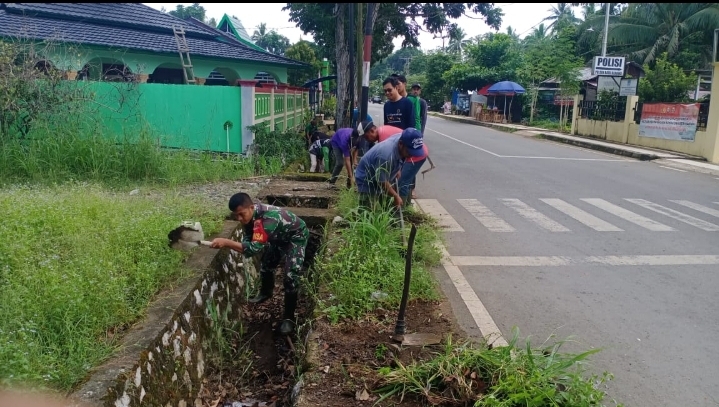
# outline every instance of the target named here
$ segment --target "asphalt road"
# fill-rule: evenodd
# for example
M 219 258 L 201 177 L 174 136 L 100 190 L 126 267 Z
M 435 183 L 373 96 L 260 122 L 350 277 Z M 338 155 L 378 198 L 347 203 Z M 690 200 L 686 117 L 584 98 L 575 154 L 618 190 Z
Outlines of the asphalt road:
M 460 323 L 469 334 L 486 336 L 494 325 L 508 340 L 515 326 L 535 344 L 574 336 L 566 349 L 573 351 L 602 348 L 601 352 L 591 357 L 593 372 L 611 371 L 616 378 L 609 384 L 608 395 L 627 406 L 719 406 L 719 358 L 716 351 L 719 335 L 719 179 L 711 175 L 675 171 L 651 162 L 643 162 L 543 140 L 430 117 L 424 136 L 437 169 L 418 179 L 418 204 L 450 226 L 445 235 L 447 249 L 461 276 L 438 273 Z M 381 122 L 381 105 L 370 105 L 370 116 Z M 466 281 L 472 290 L 464 290 L 461 281 Z

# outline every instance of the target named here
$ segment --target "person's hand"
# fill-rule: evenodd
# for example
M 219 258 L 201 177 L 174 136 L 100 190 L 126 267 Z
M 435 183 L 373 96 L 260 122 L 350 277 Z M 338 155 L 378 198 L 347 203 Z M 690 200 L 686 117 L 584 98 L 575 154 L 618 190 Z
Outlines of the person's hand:
M 399 180 L 401 176 L 401 171 L 402 170 L 398 171 L 397 176 L 396 174 L 396 179 Z
M 229 245 L 230 240 L 225 238 L 215 238 L 211 243 L 211 247 L 214 248 L 221 248 L 228 247 Z
M 398 195 L 394 197 L 394 200 L 395 206 L 400 207 L 403 205 L 403 201 L 399 195 Z

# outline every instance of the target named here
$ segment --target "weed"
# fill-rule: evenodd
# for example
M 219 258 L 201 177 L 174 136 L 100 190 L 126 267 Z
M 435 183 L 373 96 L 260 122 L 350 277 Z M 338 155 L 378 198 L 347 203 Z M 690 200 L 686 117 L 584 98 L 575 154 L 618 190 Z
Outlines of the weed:
M 185 197 L 165 196 L 150 198 L 113 193 L 96 186 L 76 183 L 44 188 L 20 186 L 0 191 L 0 235 L 8 237 L 0 247 L 0 353 L 0 382 L 28 381 L 67 390 L 84 377 L 87 371 L 111 353 L 120 332 L 142 315 L 153 295 L 173 281 L 186 275 L 181 263 L 187 254 L 168 248 L 166 234 L 182 220 L 191 219 L 202 222 L 206 233 L 210 234 L 219 229 L 221 214 L 214 212 L 206 202 Z
M 400 254 L 402 247 L 398 222 L 389 210 L 363 211 L 350 210 L 350 205 L 358 199 L 354 191 L 341 192 L 339 203 L 342 213 L 348 217 L 349 226 L 339 232 L 339 236 L 325 241 L 328 246 L 337 248 L 331 255 L 320 259 L 317 264 L 320 270 L 321 285 L 329 290 L 332 298 L 319 301 L 319 306 L 333 324 L 344 318 L 358 318 L 379 305 L 394 307 L 398 306 L 402 294 L 405 260 Z M 437 264 L 440 259 L 440 253 L 434 245 L 436 238 L 431 226 L 420 225 L 413 256 L 413 272 L 410 290 L 411 298 L 418 299 L 434 299 L 437 295 L 433 278 L 428 268 Z M 381 292 L 388 295 L 375 296 L 373 300 L 374 292 Z
M 528 340 L 525 347 L 518 346 L 519 332 L 515 327 L 509 346 L 490 348 L 484 344 L 477 345 L 469 342 L 453 344 L 449 336 L 442 351 L 429 360 L 405 366 L 398 362 L 398 367 L 394 369 L 386 367 L 379 370 L 382 377 L 379 391 L 383 399 L 395 395 L 403 398 L 408 395 L 419 396 L 431 404 L 464 405 L 503 407 L 525 406 L 529 407 L 562 406 L 582 407 L 587 406 L 599 406 L 606 394 L 598 388 L 613 378 L 609 373 L 585 377 L 585 360 L 599 350 L 592 350 L 579 354 L 563 354 L 559 352 L 565 340 L 550 346 L 533 350 Z
M 382 344 L 378 344 L 375 349 L 375 358 L 379 360 L 383 360 L 384 359 L 388 349 L 387 349 L 386 345 Z

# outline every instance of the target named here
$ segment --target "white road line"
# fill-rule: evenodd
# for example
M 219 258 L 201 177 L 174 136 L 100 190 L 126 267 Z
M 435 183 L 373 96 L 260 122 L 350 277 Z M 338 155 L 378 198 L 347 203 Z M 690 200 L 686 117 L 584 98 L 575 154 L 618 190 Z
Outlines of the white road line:
M 435 243 L 442 255 L 441 263 L 446 272 L 463 301 L 483 337 L 494 346 L 508 346 L 507 342 L 503 337 L 501 332 L 486 308 L 464 276 L 459 268 L 452 263 L 451 257 L 443 244 L 439 240 Z
M 587 212 L 560 199 L 545 198 L 539 200 L 545 203 L 564 213 L 572 218 L 597 231 L 622 231 L 624 230 L 592 215 Z
M 719 255 L 631 255 L 626 256 L 590 256 L 581 258 L 575 257 L 552 256 L 453 256 L 451 260 L 453 265 L 468 267 L 493 266 L 498 267 L 549 267 L 583 265 L 626 266 L 668 266 L 691 265 L 719 265 Z
M 501 157 L 500 155 L 490 151 L 473 145 L 445 134 L 432 129 L 426 128 L 426 130 L 430 130 L 440 135 L 465 145 L 484 152 L 494 156 L 497 157 Z
M 623 219 L 651 231 L 674 231 L 675 229 L 671 227 L 652 220 L 606 201 L 602 199 L 594 198 L 583 198 L 581 200 Z
M 655 212 L 669 217 L 706 231 L 719 231 L 719 226 L 691 216 L 667 207 L 642 199 L 631 199 L 625 198 L 625 200 Z
M 436 199 L 414 199 L 413 203 L 417 204 L 420 210 L 436 219 L 443 230 L 449 232 L 463 232 L 465 231 Z
M 539 226 L 551 232 L 570 232 L 569 229 L 547 217 L 518 199 L 500 199 L 505 205 L 514 210 L 521 216 L 530 221 L 534 222 Z
M 659 167 L 672 170 L 680 172 L 688 172 L 685 170 L 683 170 L 675 168 L 659 165 Z
M 481 334 L 494 346 L 507 346 L 508 344 L 502 336 L 501 332 L 486 308 L 476 294 L 458 267 L 452 263 L 452 259 L 444 246 L 439 242 L 439 247 L 442 253 L 442 265 L 450 278 L 465 304 L 473 319 L 480 330 Z
M 484 152 L 499 158 L 512 158 L 535 159 L 561 160 L 570 161 L 589 161 L 612 162 L 631 162 L 633 161 L 640 162 L 635 160 L 619 159 L 582 158 L 553 157 L 533 156 L 501 155 L 479 147 L 453 137 L 430 128 L 426 128 L 426 129 L 457 142 L 467 146 Z M 592 152 L 591 150 L 586 152 Z
M 513 232 L 516 230 L 505 221 L 492 212 L 492 211 L 475 199 L 457 199 L 458 202 L 483 225 L 489 230 L 493 232 Z
M 690 201 L 682 200 L 671 200 L 669 201 L 704 213 L 711 215 L 715 217 L 719 217 L 719 210 L 718 210 L 694 203 Z

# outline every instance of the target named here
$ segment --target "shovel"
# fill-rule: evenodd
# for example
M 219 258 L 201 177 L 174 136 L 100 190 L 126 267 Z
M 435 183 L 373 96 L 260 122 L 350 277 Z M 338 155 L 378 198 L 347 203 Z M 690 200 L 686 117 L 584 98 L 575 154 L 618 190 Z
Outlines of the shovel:
M 188 249 L 201 245 L 210 247 L 213 242 L 204 240 L 204 234 L 200 222 L 195 222 L 185 221 L 178 227 L 173 230 L 168 234 L 168 238 L 170 241 L 170 247 L 177 249 Z

